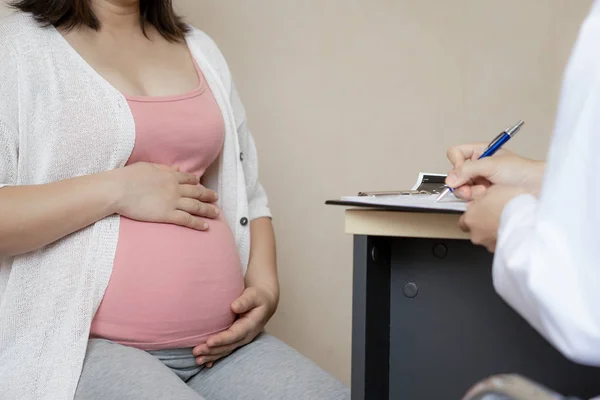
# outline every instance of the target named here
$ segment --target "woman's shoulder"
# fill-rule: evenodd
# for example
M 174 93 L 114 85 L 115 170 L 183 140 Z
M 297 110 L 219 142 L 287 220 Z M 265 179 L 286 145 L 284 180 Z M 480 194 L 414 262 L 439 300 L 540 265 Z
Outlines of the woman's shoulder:
M 5 42 L 11 42 L 15 45 L 17 45 L 21 42 L 26 42 L 28 38 L 32 38 L 40 35 L 45 29 L 30 14 L 21 12 L 15 12 L 5 17 L 0 19 L 0 41 Z
M 4 62 L 3 57 L 8 54 L 14 57 L 18 57 L 21 55 L 44 48 L 46 42 L 45 38 L 48 33 L 48 29 L 39 24 L 30 14 L 20 12 L 16 12 L 0 19 L 0 60 Z
M 191 25 L 187 25 L 189 30 L 187 34 L 188 41 L 196 45 L 201 47 L 203 51 L 208 52 L 216 52 L 221 53 L 215 41 L 205 32 Z
M 26 35 L 27 30 L 27 25 L 26 16 L 21 13 L 15 13 L 0 19 L 0 76 L 4 79 L 14 80 L 17 74 L 18 56 L 17 47 L 23 40 L 23 35 Z M 2 85 L 4 90 L 4 85 Z
M 217 43 L 205 32 L 192 26 L 189 26 L 189 30 L 187 36 L 187 40 L 190 45 L 200 51 L 207 59 L 210 64 L 217 70 L 220 75 L 222 80 L 229 81 L 231 80 L 229 68 L 226 60 Z

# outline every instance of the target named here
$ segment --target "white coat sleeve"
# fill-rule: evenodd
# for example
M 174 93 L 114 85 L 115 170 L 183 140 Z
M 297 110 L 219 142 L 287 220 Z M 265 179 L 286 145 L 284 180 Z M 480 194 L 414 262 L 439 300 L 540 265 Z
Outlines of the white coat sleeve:
M 600 233 L 600 55 L 597 49 L 600 42 L 600 7 L 596 6 L 583 26 L 566 73 L 555 130 L 542 191 L 539 199 L 526 195 L 512 200 L 503 211 L 493 269 L 493 278 L 496 291 L 539 332 L 569 359 L 582 364 L 600 366 Z

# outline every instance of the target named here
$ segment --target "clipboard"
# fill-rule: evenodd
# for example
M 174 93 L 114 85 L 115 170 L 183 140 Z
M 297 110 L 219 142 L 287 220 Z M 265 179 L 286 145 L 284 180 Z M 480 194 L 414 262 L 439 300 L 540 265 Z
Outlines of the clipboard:
M 360 197 L 385 196 L 396 195 L 400 196 L 411 195 L 430 195 L 434 193 L 424 190 L 404 190 L 402 191 L 391 191 L 369 192 L 359 192 L 358 195 Z
M 331 205 L 366 208 L 393 211 L 428 213 L 461 214 L 466 210 L 466 203 L 452 195 L 447 196 L 442 201 L 438 202 L 436 200 L 439 194 L 446 188 L 445 183 L 446 175 L 440 174 L 424 173 L 420 173 L 416 182 L 412 189 L 395 191 L 386 191 L 360 192 L 355 196 L 345 196 L 338 200 L 329 200 L 324 204 Z

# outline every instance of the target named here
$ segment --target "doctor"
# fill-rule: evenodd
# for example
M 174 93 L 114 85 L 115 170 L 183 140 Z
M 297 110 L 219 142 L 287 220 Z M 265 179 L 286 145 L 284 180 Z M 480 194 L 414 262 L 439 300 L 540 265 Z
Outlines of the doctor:
M 564 355 L 576 363 L 600 367 L 600 260 L 597 252 L 600 242 L 600 1 L 596 0 L 581 30 L 565 74 L 556 124 L 547 163 L 529 160 L 505 151 L 487 159 L 477 160 L 483 149 L 484 145 L 464 145 L 451 148 L 447 154 L 454 167 L 448 176 L 447 185 L 457 189 L 455 194 L 470 201 L 468 209 L 460 221 L 461 228 L 470 233 L 473 242 L 484 246 L 495 254 L 493 266 L 493 281 L 498 294 Z

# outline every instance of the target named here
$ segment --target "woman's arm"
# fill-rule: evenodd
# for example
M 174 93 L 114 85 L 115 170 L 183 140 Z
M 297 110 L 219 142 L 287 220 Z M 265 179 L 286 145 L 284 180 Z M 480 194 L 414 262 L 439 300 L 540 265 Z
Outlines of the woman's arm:
M 30 186 L 9 186 L 0 189 L 0 256 L 12 256 L 32 251 L 50 244 L 103 218 L 116 212 L 116 205 L 118 197 L 117 191 L 105 174 L 98 174 L 65 180 L 50 184 Z
M 70 179 L 50 184 L 30 186 L 9 186 L 17 184 L 19 150 L 19 102 L 24 93 L 19 93 L 19 58 L 13 48 L 10 39 L 3 33 L 0 37 L 0 257 L 13 256 L 38 249 L 89 225 L 115 212 L 115 207 L 117 192 L 105 174 L 101 174 Z
M 273 307 L 272 312 L 274 313 L 279 300 L 279 286 L 276 259 L 276 252 L 274 232 L 270 218 L 260 218 L 251 222 L 251 242 L 250 259 L 245 279 L 246 287 L 254 287 L 262 289 L 268 294 Z
M 115 213 L 140 221 L 176 224 L 193 229 L 204 230 L 209 226 L 203 218 L 215 218 L 218 214 L 216 207 L 208 203 L 214 203 L 217 198 L 215 193 L 202 187 L 194 174 L 180 172 L 174 168 L 146 163 L 137 163 L 129 166 L 98 174 L 70 179 L 44 185 L 26 186 L 9 186 L 0 189 L 0 256 L 12 256 L 36 250 Z
M 232 81 L 231 101 L 236 120 L 241 152 L 240 157 L 244 171 L 248 200 L 249 218 L 251 222 L 251 243 L 249 263 L 245 279 L 246 287 L 255 287 L 264 289 L 268 292 L 273 304 L 272 312 L 274 313 L 279 300 L 279 286 L 277 274 L 275 241 L 267 195 L 258 178 L 258 155 L 253 137 L 247 126 L 245 111 L 240 98 Z

